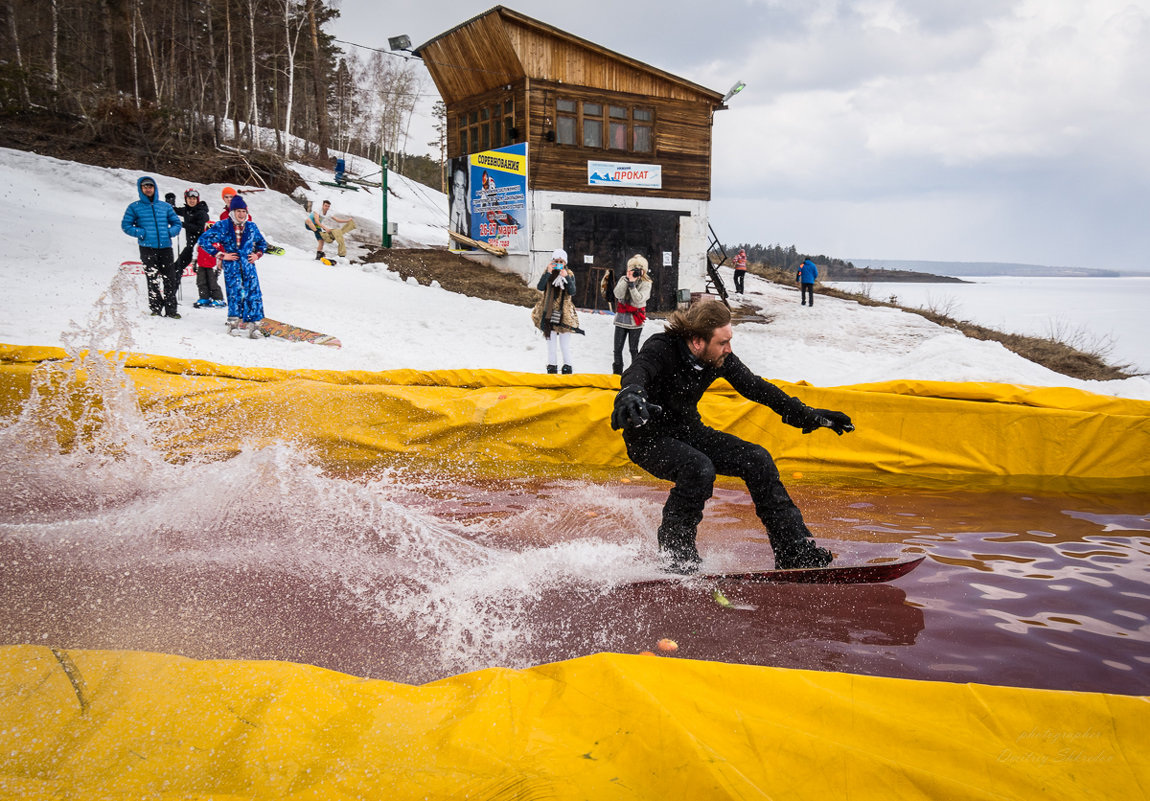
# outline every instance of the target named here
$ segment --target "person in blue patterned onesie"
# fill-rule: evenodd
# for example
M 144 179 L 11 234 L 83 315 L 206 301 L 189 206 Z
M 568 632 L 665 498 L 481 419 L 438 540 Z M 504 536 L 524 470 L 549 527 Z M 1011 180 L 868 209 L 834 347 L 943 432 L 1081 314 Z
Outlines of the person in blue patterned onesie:
M 222 261 L 228 306 L 228 330 L 233 336 L 261 337 L 260 322 L 265 318 L 256 263 L 269 246 L 256 224 L 250 221 L 246 201 L 237 194 L 231 201 L 229 216 L 206 230 L 199 239 L 199 246 L 209 252 L 217 252 L 213 245 L 221 245 L 218 258 Z

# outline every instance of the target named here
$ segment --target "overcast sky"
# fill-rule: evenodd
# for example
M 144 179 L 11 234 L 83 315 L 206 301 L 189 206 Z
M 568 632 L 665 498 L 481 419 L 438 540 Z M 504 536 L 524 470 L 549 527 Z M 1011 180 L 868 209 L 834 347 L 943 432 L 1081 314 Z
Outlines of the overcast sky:
M 711 223 L 721 241 L 794 244 L 802 251 L 846 258 L 990 261 L 1150 270 L 1150 0 L 636 0 L 516 1 L 507 7 L 722 93 L 740 79 L 747 85 L 715 119 Z M 416 46 L 495 6 L 480 0 L 439 0 L 399 5 L 370 0 L 336 0 L 342 16 L 331 29 L 338 39 L 386 49 L 388 37 L 407 33 Z M 425 152 L 428 135 L 411 134 L 410 152 Z M 427 109 L 438 96 L 425 70 Z

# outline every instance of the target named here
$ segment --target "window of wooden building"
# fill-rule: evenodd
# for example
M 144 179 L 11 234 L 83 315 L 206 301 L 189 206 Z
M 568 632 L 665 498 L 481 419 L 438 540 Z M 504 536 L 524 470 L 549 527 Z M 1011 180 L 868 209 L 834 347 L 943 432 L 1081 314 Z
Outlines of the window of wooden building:
M 556 103 L 556 120 L 555 141 L 561 145 L 580 145 L 584 147 L 650 153 L 653 149 L 654 111 L 649 108 L 624 106 L 587 100 L 581 101 L 568 98 L 557 98 Z
M 513 99 L 502 99 L 492 102 L 487 102 L 474 108 L 463 109 L 458 112 L 458 138 L 460 155 L 514 144 L 519 138 L 515 123 L 515 107 Z

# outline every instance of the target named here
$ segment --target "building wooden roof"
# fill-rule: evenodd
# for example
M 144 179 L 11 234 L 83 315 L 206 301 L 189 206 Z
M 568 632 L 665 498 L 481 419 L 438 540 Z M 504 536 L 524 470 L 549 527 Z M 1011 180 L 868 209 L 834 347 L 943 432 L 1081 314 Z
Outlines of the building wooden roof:
M 709 103 L 717 108 L 722 106 L 722 94 L 593 43 L 502 6 L 495 7 L 455 27 L 419 46 L 413 52 L 422 58 L 447 105 L 524 80 L 540 80 L 653 97 Z

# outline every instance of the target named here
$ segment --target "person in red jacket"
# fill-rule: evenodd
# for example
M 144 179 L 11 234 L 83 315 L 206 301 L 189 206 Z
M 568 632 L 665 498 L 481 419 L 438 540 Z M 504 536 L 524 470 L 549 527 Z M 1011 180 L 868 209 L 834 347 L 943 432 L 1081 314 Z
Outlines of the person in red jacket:
M 744 285 L 747 266 L 747 258 L 745 249 L 740 249 L 737 255 L 733 258 L 734 276 L 734 285 L 736 293 L 740 294 L 744 294 Z

